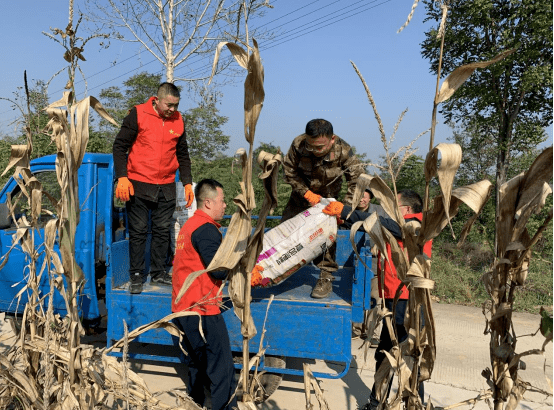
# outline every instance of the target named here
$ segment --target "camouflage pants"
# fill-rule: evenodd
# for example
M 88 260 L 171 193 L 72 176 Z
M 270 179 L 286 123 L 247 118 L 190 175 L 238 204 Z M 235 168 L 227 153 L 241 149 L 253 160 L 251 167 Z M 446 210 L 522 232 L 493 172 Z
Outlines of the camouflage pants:
M 314 259 L 313 263 L 320 269 L 320 278 L 327 278 L 334 279 L 333 273 L 339 268 L 335 260 L 336 258 L 336 242 L 324 252 L 324 254 Z M 310 206 L 309 202 L 299 195 L 293 192 L 283 212 L 281 222 L 283 222 L 294 217 L 303 211 L 309 208 Z

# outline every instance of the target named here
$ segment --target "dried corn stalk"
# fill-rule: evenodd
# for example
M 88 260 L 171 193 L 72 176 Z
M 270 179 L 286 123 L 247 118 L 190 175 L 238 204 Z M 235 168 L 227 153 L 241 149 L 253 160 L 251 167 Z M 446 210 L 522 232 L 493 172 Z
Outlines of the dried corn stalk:
M 516 408 L 529 385 L 518 376 L 520 357 L 531 354 L 544 354 L 546 345 L 552 340 L 552 332 L 545 340 L 541 349 L 516 354 L 517 337 L 512 321 L 512 315 L 516 289 L 525 284 L 532 248 L 540 238 L 543 231 L 552 220 L 552 208 L 532 239 L 526 227 L 531 215 L 539 212 L 544 207 L 546 197 L 552 194 L 552 189 L 549 183 L 552 179 L 553 150 L 550 146 L 540 154 L 528 170 L 502 185 L 500 189 L 500 212 L 496 220 L 496 228 L 497 246 L 495 260 L 491 270 L 482 275 L 485 287 L 491 298 L 490 308 L 483 307 L 486 318 L 486 332 L 491 335 L 490 348 L 491 368 L 485 369 L 482 373 L 491 389 L 495 410 L 512 410 Z
M 401 249 L 396 240 L 379 222 L 377 214 L 372 214 L 368 219 L 356 223 L 352 226 L 350 238 L 354 248 L 354 235 L 361 226 L 369 235 L 386 263 L 392 263 L 396 268 L 398 277 L 409 290 L 409 298 L 404 325 L 408 333 L 408 338 L 399 345 L 392 321 L 394 315 L 383 306 L 382 312 L 395 346 L 387 355 L 388 360 L 383 361 L 375 376 L 375 384 L 378 390 L 374 393 L 379 400 L 383 397 L 394 374 L 398 375 L 400 388 L 387 408 L 394 408 L 400 404 L 403 396 L 408 395 L 412 406 L 421 406 L 417 392 L 419 383 L 430 378 L 433 370 L 436 355 L 435 334 L 435 325 L 431 305 L 430 292 L 435 286 L 430 274 L 431 262 L 427 256 L 422 253 L 422 247 L 428 241 L 434 239 L 456 214 L 462 202 L 470 206 L 476 213 L 480 212 L 487 199 L 491 186 L 489 181 L 452 190 L 447 201 L 442 195 L 435 198 L 435 206 L 431 212 L 424 214 L 422 225 L 416 222 L 405 223 L 403 218 L 393 217 L 402 228 L 404 249 Z M 387 213 L 397 215 L 396 197 L 380 177 L 362 174 L 358 180 L 357 190 L 371 189 Z M 454 159 L 443 153 L 442 167 L 448 168 L 448 164 Z M 418 320 L 423 314 L 426 324 L 422 327 Z M 391 248 L 392 260 L 388 260 L 387 245 Z M 443 191 L 450 192 L 443 181 L 440 186 Z M 449 203 L 449 213 L 445 211 L 444 202 Z M 425 166 L 432 167 L 428 162 L 434 160 L 430 155 Z M 457 155 L 457 149 L 453 149 L 453 155 Z M 397 299 L 400 294 L 400 288 L 397 292 Z M 415 376 L 419 372 L 419 381 Z
M 233 304 L 235 313 L 241 321 L 241 330 L 243 337 L 243 367 L 250 370 L 249 351 L 249 340 L 257 334 L 250 312 L 251 272 L 263 245 L 263 233 L 267 216 L 276 206 L 276 186 L 279 166 L 282 161 L 281 156 L 264 153 L 258 159 L 263 171 L 260 178 L 264 179 L 264 186 L 266 194 L 255 232 L 251 236 L 251 214 L 255 206 L 255 200 L 252 182 L 252 159 L 255 130 L 265 96 L 263 85 L 264 73 L 257 42 L 253 39 L 253 47 L 249 46 L 247 34 L 247 50 L 236 44 L 228 42 L 221 42 L 216 49 L 212 73 L 214 75 L 222 48 L 227 47 L 239 65 L 248 71 L 244 86 L 245 91 L 244 104 L 245 118 L 244 116 L 245 138 L 249 145 L 248 155 L 245 149 L 238 150 L 236 154 L 242 166 L 241 193 L 234 199 L 237 209 L 233 215 L 225 237 L 214 258 L 206 270 L 190 274 L 178 293 L 176 300 L 180 299 L 194 280 L 204 272 L 224 268 L 229 270 L 229 295 Z M 248 373 L 244 371 L 241 380 L 244 392 L 243 402 L 251 404 L 253 400 L 249 386 Z
M 179 408 L 163 404 L 150 392 L 142 379 L 128 368 L 125 362 L 121 363 L 100 350 L 80 343 L 81 324 L 78 316 L 76 296 L 82 280 L 82 273 L 75 260 L 74 233 L 79 220 L 78 182 L 77 173 L 83 158 L 88 140 L 88 118 L 91 105 L 104 119 L 116 124 L 93 96 L 79 101 L 74 100 L 74 93 L 67 91 L 60 100 L 46 108 L 50 118 L 47 128 L 57 147 L 56 171 L 61 190 L 61 199 L 54 198 L 42 189 L 40 182 L 31 173 L 29 160 L 32 150 L 32 137 L 30 127 L 26 127 L 27 145 L 12 146 L 12 154 L 5 172 L 14 167 L 14 178 L 28 202 L 28 215 L 16 220 L 14 211 L 19 200 L 14 203 L 8 198 L 10 213 L 16 226 L 12 248 L 19 245 L 28 256 L 29 264 L 25 287 L 19 292 L 18 299 L 25 292 L 30 295 L 21 320 L 21 330 L 17 336 L 17 341 L 6 353 L 0 354 L 0 407 L 32 409 L 103 409 L 114 400 L 136 407 L 154 409 L 176 409 L 199 410 L 198 406 L 184 394 Z M 73 81 L 78 59 L 82 59 L 82 48 L 75 48 L 76 41 L 82 40 L 84 45 L 91 37 L 85 40 L 78 38 L 72 25 L 73 1 L 70 0 L 70 21 L 65 31 L 55 29 L 53 34 L 62 36 L 62 45 L 69 46 L 64 57 L 71 64 L 69 68 L 70 77 L 67 88 L 73 88 Z M 47 197 L 56 208 L 58 218 L 49 220 L 44 229 L 44 262 L 37 275 L 36 262 L 40 254 L 35 247 L 34 239 L 40 215 L 49 212 L 42 209 L 42 195 Z M 56 288 L 65 301 L 69 314 L 63 318 L 53 314 L 53 296 Z M 45 271 L 51 281 L 47 313 L 43 310 L 44 296 L 39 293 L 39 283 Z M 57 231 L 62 258 L 53 250 Z M 173 333 L 177 331 L 165 322 L 152 325 L 162 327 Z M 69 294 L 65 290 L 62 274 L 71 286 Z M 3 257 L 0 268 L 5 264 L 9 256 L 9 251 Z M 25 86 L 28 95 L 26 77 Z
M 325 398 L 316 378 L 314 376 L 308 364 L 304 363 L 303 365 L 304 373 L 304 380 L 306 403 L 306 410 L 313 410 L 314 408 L 311 402 L 311 389 L 314 388 L 315 395 L 318 401 L 320 410 L 330 410 L 327 400 Z
M 425 244 L 435 238 L 457 213 L 462 202 L 467 204 L 476 214 L 480 212 L 489 196 L 491 183 L 486 180 L 469 186 L 453 189 L 454 176 L 461 162 L 461 148 L 456 144 L 441 144 L 431 149 L 425 161 L 426 191 L 432 178 L 437 177 L 441 192 L 435 199 L 433 208 L 429 210 L 426 202 L 421 223 L 414 221 L 406 223 L 401 215 L 396 194 L 395 175 L 392 164 L 398 153 L 389 154 L 389 144 L 383 133 L 383 128 L 374 102 L 363 78 L 356 66 L 352 63 L 364 86 L 378 122 L 382 140 L 386 153 L 386 159 L 393 184 L 394 194 L 381 178 L 362 174 L 358 179 L 353 201 L 355 205 L 367 187 L 371 190 L 387 214 L 398 223 L 402 230 L 403 249 L 399 246 L 397 241 L 387 230 L 382 227 L 376 214 L 371 215 L 368 219 L 354 224 L 351 229 L 351 241 L 355 251 L 354 236 L 356 231 L 362 227 L 369 233 L 377 249 L 384 259 L 382 263 L 394 264 L 398 277 L 402 282 L 397 291 L 393 306 L 395 306 L 404 286 L 409 290 L 409 297 L 404 324 L 409 337 L 400 344 L 394 326 L 394 312 L 390 312 L 382 305 L 382 314 L 393 343 L 392 349 L 385 353 L 388 360 L 384 360 L 375 375 L 375 389 L 373 393 L 381 403 L 382 408 L 393 409 L 400 408 L 404 400 L 408 409 L 423 408 L 418 392 L 420 383 L 431 378 L 436 355 L 435 328 L 430 296 L 430 292 L 435 286 L 430 274 L 431 263 L 427 255 L 422 252 Z M 398 391 L 390 398 L 390 402 L 384 403 L 389 385 L 395 373 L 398 378 Z M 390 247 L 392 260 L 388 259 L 387 247 Z M 424 326 L 420 322 L 420 317 L 424 317 Z M 380 283 L 384 283 L 385 278 L 381 277 Z M 367 356 L 368 342 L 365 346 Z
M 27 409 L 98 409 L 105 408 L 113 401 L 128 402 L 130 406 L 155 410 L 169 409 L 196 410 L 201 409 L 184 393 L 180 392 L 181 402 L 180 406 L 170 406 L 161 402 L 148 388 L 143 379 L 130 369 L 127 364 L 107 355 L 108 351 L 81 344 L 77 348 L 71 347 L 69 334 L 77 330 L 68 317 L 61 318 L 57 314 L 47 321 L 45 314 L 38 314 L 32 319 L 25 314 L 22 323 L 22 332 L 18 337 L 19 341 L 4 354 L 0 354 L 0 408 L 7 408 L 18 404 Z M 165 322 L 173 318 L 168 316 L 147 328 L 134 331 L 127 340 L 123 339 L 116 343 L 119 347 L 139 334 L 155 327 L 168 329 L 171 325 Z M 37 334 L 31 338 L 23 330 L 29 327 L 28 320 L 34 320 L 38 329 L 51 329 L 50 340 Z M 51 377 L 41 366 L 36 368 L 38 362 L 29 361 L 28 357 L 39 357 L 49 351 L 49 360 L 52 367 Z M 79 382 L 78 386 L 72 386 L 69 378 L 70 368 L 74 371 Z M 43 389 L 50 383 L 49 392 Z M 179 333 L 176 328 L 170 333 L 175 334 Z M 47 403 L 42 397 L 47 397 Z

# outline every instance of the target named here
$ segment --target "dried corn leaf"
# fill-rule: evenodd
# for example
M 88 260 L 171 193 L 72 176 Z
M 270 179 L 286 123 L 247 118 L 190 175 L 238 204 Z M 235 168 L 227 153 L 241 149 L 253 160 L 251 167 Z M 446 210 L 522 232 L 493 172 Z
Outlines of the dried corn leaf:
M 414 259 L 406 275 L 406 282 L 410 283 L 412 289 L 428 289 L 433 290 L 434 288 L 435 282 L 430 278 L 431 260 L 423 255 L 419 253 Z
M 519 192 L 519 187 L 524 178 L 524 174 L 521 173 L 502 185 L 499 190 L 499 201 L 502 205 L 498 211 L 496 223 L 497 236 L 497 255 L 504 255 L 507 246 L 511 241 L 512 234 L 514 223 L 513 213 L 516 206 L 517 197 Z
M 396 373 L 398 381 L 398 389 L 392 398 L 389 408 L 394 408 L 401 409 L 402 398 L 404 390 L 410 391 L 410 377 L 412 373 L 410 369 L 413 365 L 411 362 L 409 366 L 406 361 L 412 358 L 408 356 L 401 357 L 400 351 L 393 348 L 391 351 L 394 351 L 395 357 L 390 353 L 384 350 L 384 352 L 388 360 L 391 364 L 392 369 Z
M 352 210 L 356 209 L 358 205 L 364 194 L 365 190 L 369 188 L 372 177 L 364 173 L 363 173 L 357 179 L 355 188 L 351 203 L 349 204 L 352 208 Z M 347 215 L 350 217 L 351 213 Z
M 427 182 L 430 182 L 433 177 L 438 176 L 439 183 L 441 190 L 444 204 L 443 205 L 448 223 L 450 222 L 449 210 L 451 194 L 455 175 L 461 163 L 462 157 L 462 152 L 461 147 L 457 144 L 449 144 L 441 143 L 428 153 L 425 162 L 425 177 Z M 437 170 L 439 152 L 441 156 L 441 163 Z
M 258 157 L 258 162 L 262 170 L 260 177 L 263 183 L 265 194 L 263 203 L 259 213 L 256 228 L 248 240 L 247 249 L 239 265 L 244 267 L 244 272 L 249 274 L 243 278 L 250 283 L 250 274 L 263 247 L 263 241 L 266 218 L 277 205 L 277 186 L 279 174 L 279 167 L 282 163 L 282 157 L 279 153 L 275 155 L 261 151 Z M 234 293 L 242 280 L 235 280 L 231 287 Z M 252 197 L 255 195 L 251 192 Z M 249 206 L 256 206 L 254 204 Z
M 445 79 L 435 100 L 436 105 L 449 99 L 454 93 L 465 81 L 477 68 L 485 68 L 501 60 L 516 51 L 516 49 L 510 49 L 499 54 L 492 59 L 488 61 L 471 63 L 457 68 Z
M 469 206 L 474 212 L 479 213 L 484 205 L 489 195 L 489 191 L 492 185 L 487 179 L 464 187 L 453 189 L 449 212 L 447 213 L 444 208 L 444 201 L 441 196 L 435 197 L 433 209 L 425 213 L 417 244 L 421 246 L 425 243 L 435 238 L 449 222 L 448 217 L 451 218 L 457 214 L 458 209 L 462 202 Z
M 352 225 L 350 232 L 350 240 L 354 250 L 359 260 L 363 262 L 356 248 L 355 241 L 355 235 L 359 228 L 363 227 L 365 231 L 369 234 L 377 249 L 387 262 L 384 263 L 392 263 L 396 267 L 398 276 L 400 280 L 403 280 L 408 269 L 408 260 L 405 254 L 398 244 L 397 241 L 387 229 L 383 228 L 379 221 L 377 213 L 373 213 L 366 220 L 357 222 Z M 387 245 L 389 245 L 391 249 L 392 262 L 388 258 Z M 367 270 L 371 268 L 366 266 Z
M 29 147 L 26 145 L 11 145 L 11 153 L 9 161 L 7 166 L 1 175 L 3 176 L 14 166 L 21 168 L 29 168 L 30 164 L 29 155 Z
M 516 240 L 521 238 L 523 234 L 527 231 L 526 226 L 532 214 L 540 211 L 545 204 L 545 200 L 548 195 L 552 194 L 552 190 L 548 183 L 544 182 L 542 188 L 536 185 L 535 196 L 533 197 L 526 196 L 528 202 L 520 207 L 519 207 L 514 216 L 517 219 L 514 225 L 512 233 L 512 239 Z
M 212 73 L 209 80 L 209 84 L 215 75 L 222 48 L 227 45 L 227 47 L 237 62 L 242 68 L 247 69 L 248 59 L 248 55 L 244 49 L 240 46 L 234 43 L 224 41 L 217 44 L 216 51 L 212 68 Z
M 397 199 L 386 183 L 377 175 L 373 176 L 365 174 L 361 174 L 357 180 L 356 190 L 363 193 L 366 188 L 370 189 L 386 213 L 402 227 L 405 224 L 404 219 L 401 215 L 397 206 Z M 357 208 L 353 205 L 353 209 Z
M 260 176 L 263 180 L 265 195 L 256 228 L 254 232 L 248 241 L 246 252 L 237 266 L 231 273 L 231 278 L 229 282 L 229 294 L 233 302 L 236 316 L 241 320 L 241 331 L 243 336 L 247 338 L 253 337 L 256 333 L 256 329 L 252 320 L 249 309 L 247 307 L 246 300 L 250 300 L 250 290 L 251 272 L 263 247 L 263 238 L 266 218 L 276 204 L 277 186 L 279 166 L 282 162 L 282 158 L 280 154 L 275 155 L 264 153 L 260 153 L 258 160 L 263 171 Z M 243 174 L 243 180 L 247 179 L 248 175 Z M 253 199 L 254 195 L 253 190 L 250 194 Z M 252 202 L 251 206 L 255 206 Z
M 45 109 L 48 114 L 48 110 L 56 108 L 67 107 L 74 103 L 73 92 L 71 91 L 66 91 L 62 93 L 62 98 L 52 103 Z
M 116 342 L 106 350 L 106 354 L 117 348 L 121 348 L 125 342 L 130 342 L 142 334 L 153 329 L 161 329 L 165 330 L 173 336 L 178 337 L 181 342 L 182 338 L 182 333 L 176 325 L 171 321 L 175 318 L 186 316 L 192 316 L 194 315 L 199 316 L 198 312 L 188 311 L 179 311 L 166 316 L 156 321 L 138 327 L 128 334 L 126 338 L 123 338 Z M 203 341 L 205 339 L 200 320 L 199 325 L 199 331 Z
M 263 85 L 264 79 L 264 72 L 259 53 L 258 45 L 255 39 L 253 39 L 253 51 L 248 60 L 248 74 L 244 84 L 245 90 L 244 104 L 245 116 L 245 139 L 251 144 L 253 145 L 256 125 L 264 102 L 265 94 Z
M 264 220 L 269 214 L 273 214 L 274 209 L 277 207 L 277 187 L 279 175 L 279 169 L 283 162 L 283 158 L 281 154 L 274 154 L 268 153 L 262 150 L 258 157 L 258 163 L 262 169 L 262 172 L 259 177 L 263 182 L 265 189 L 265 199 L 263 200 L 268 202 L 267 206 L 264 202 L 262 206 L 262 210 L 269 209 L 269 213 L 263 216 Z M 262 214 L 258 217 L 262 220 Z
M 146 384 L 143 379 L 134 372 L 129 369 L 125 369 L 123 363 L 118 361 L 116 357 L 109 356 L 105 353 L 101 358 L 105 373 L 106 379 L 109 379 L 111 383 L 121 383 L 121 387 L 125 379 L 125 373 L 132 383 L 138 386 L 145 391 L 148 391 L 148 388 Z
M 551 146 L 544 150 L 535 160 L 521 181 L 520 194 L 516 214 L 516 218 L 518 217 L 522 207 L 531 202 L 531 198 L 535 197 L 537 192 L 544 191 L 543 185 L 552 179 L 553 171 L 553 147 Z M 545 197 L 543 197 L 540 202 L 540 207 L 544 206 L 544 201 Z M 546 195 L 550 194 L 552 191 L 551 189 Z
M 39 398 L 39 394 L 34 380 L 29 377 L 22 371 L 18 369 L 12 367 L 10 371 L 12 377 L 17 382 L 21 389 L 33 403 L 39 404 L 40 399 Z

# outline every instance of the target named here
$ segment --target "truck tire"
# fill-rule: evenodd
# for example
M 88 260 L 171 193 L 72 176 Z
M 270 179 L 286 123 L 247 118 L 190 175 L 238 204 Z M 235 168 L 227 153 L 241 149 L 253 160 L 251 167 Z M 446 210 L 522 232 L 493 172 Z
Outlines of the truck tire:
M 255 381 L 256 385 L 254 392 L 254 402 L 258 404 L 264 402 L 278 389 L 284 374 L 270 373 L 263 370 L 257 373 L 259 382 Z M 284 369 L 286 365 L 285 357 L 281 356 L 269 356 L 265 355 L 265 366 Z M 237 397 L 241 400 L 243 393 L 242 388 L 237 391 Z M 241 362 L 243 356 L 235 356 L 235 362 Z M 252 383 L 253 374 L 251 372 L 250 377 L 250 383 Z

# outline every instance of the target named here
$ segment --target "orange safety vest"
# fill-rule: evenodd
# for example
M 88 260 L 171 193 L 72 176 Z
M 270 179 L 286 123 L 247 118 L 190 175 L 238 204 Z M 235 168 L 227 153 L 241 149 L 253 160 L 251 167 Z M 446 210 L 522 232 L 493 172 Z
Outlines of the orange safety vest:
M 381 276 L 382 269 L 381 262 L 382 258 L 380 252 L 378 259 L 378 278 L 380 294 L 380 297 L 386 299 L 394 299 L 397 290 L 401 282 L 398 278 L 396 269 L 392 262 L 392 256 L 390 244 L 387 244 L 387 253 L 390 263 L 384 260 L 385 269 L 384 270 L 384 286 L 381 282 Z M 432 248 L 432 239 L 424 245 L 423 251 L 430 259 Z M 421 223 L 423 215 L 421 212 L 417 214 L 408 214 L 404 216 L 404 219 L 418 219 Z M 403 287 L 402 292 L 399 299 L 409 299 L 409 292 L 407 288 Z M 402 241 L 398 240 L 398 243 L 401 249 L 404 249 Z
M 170 118 L 161 118 L 153 106 L 153 101 L 155 97 L 151 97 L 147 102 L 136 106 L 137 114 L 138 132 L 136 140 L 130 148 L 127 165 L 128 178 L 134 180 L 151 184 L 166 184 L 174 182 L 176 170 L 179 166 L 176 154 L 176 149 L 179 137 L 184 133 L 184 123 L 180 113 L 176 110 Z
M 172 312 L 177 312 L 185 310 L 189 310 L 197 312 L 201 315 L 215 315 L 221 313 L 219 306 L 222 302 L 222 297 L 219 290 L 223 281 L 214 279 L 207 271 L 195 279 L 178 303 L 175 303 L 175 299 L 187 277 L 192 273 L 206 268 L 203 263 L 200 256 L 192 244 L 191 236 L 198 228 L 206 223 L 210 223 L 214 225 L 219 229 L 220 225 L 204 212 L 201 210 L 196 210 L 194 215 L 185 222 L 177 238 L 176 249 L 173 268 L 172 287 Z

